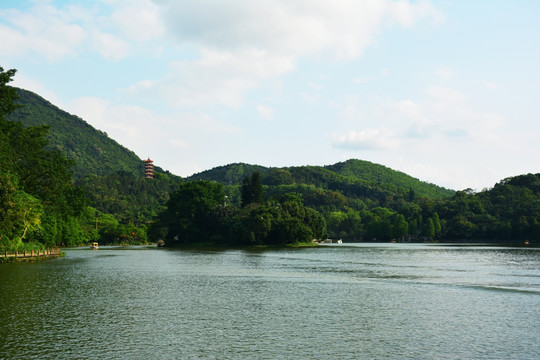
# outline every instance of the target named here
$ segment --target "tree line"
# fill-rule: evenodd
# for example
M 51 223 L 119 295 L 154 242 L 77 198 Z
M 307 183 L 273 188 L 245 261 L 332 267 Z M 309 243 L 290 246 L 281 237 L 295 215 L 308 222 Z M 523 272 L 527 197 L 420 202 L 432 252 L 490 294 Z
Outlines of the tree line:
M 200 243 L 231 246 L 276 245 L 311 242 L 315 238 L 321 239 L 327 237 L 325 221 L 321 214 L 315 210 L 304 206 L 301 196 L 291 193 L 265 201 L 259 173 L 255 171 L 251 177 L 246 177 L 242 183 L 240 206 L 226 202 L 229 196 L 225 195 L 223 184 L 202 180 L 180 184 L 180 189 L 172 193 L 166 207 L 157 217 L 151 227 L 149 234 L 153 241 L 164 239 L 166 244 L 170 246 L 195 244 Z
M 217 182 L 203 181 L 185 182 L 171 197 L 151 227 L 150 240 L 165 239 L 168 245 L 188 244 L 196 242 L 213 242 L 237 245 L 280 244 L 309 241 L 328 237 L 350 241 L 435 241 L 513 243 L 537 243 L 540 236 L 540 174 L 528 174 L 502 180 L 491 189 L 477 193 L 471 190 L 457 191 L 452 197 L 441 199 L 417 197 L 412 190 L 407 194 L 380 196 L 375 189 L 372 198 L 363 194 L 344 196 L 342 192 L 303 184 L 295 185 L 262 186 L 260 174 L 254 172 L 251 177 L 245 177 L 241 186 L 225 186 Z

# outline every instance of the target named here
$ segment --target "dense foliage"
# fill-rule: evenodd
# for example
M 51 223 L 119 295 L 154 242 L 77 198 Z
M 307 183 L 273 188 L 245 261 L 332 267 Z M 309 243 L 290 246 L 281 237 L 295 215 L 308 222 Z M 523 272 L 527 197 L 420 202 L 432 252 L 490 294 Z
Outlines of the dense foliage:
M 119 171 L 126 171 L 138 175 L 143 169 L 143 164 L 135 154 L 107 136 L 104 132 L 97 130 L 80 118 L 70 114 L 58 108 L 41 97 L 27 90 L 17 89 L 18 98 L 16 103 L 22 105 L 8 116 L 9 120 L 21 122 L 25 127 L 47 125 L 51 127 L 48 136 L 50 145 L 47 147 L 60 151 L 65 157 L 74 161 L 73 171 L 75 179 L 88 175 L 107 175 Z
M 181 185 L 180 189 L 172 194 L 165 210 L 161 212 L 154 224 L 150 233 L 151 238 L 156 241 L 164 238 L 167 245 L 171 246 L 201 243 L 216 245 L 280 245 L 309 242 L 314 238 L 326 238 L 326 225 L 323 217 L 315 210 L 304 207 L 300 196 L 290 193 L 277 199 L 266 202 L 261 197 L 252 197 L 253 189 L 257 187 L 258 173 L 254 173 L 251 177 L 244 179 L 242 189 L 242 207 L 226 204 L 223 186 L 217 182 L 201 181 L 187 182 Z
M 15 70 L 4 71 L 0 66 L 0 166 L 2 170 L 0 174 L 0 248 L 8 250 L 21 250 L 62 245 L 72 245 L 80 239 L 88 240 L 92 235 L 84 231 L 83 215 L 85 208 L 84 199 L 79 190 L 72 184 L 70 168 L 73 163 L 62 156 L 58 151 L 46 150 L 48 127 L 41 126 L 25 128 L 21 123 L 6 120 L 6 115 L 15 110 L 17 106 L 14 102 L 17 96 L 16 90 L 7 85 L 15 74 Z
M 177 189 L 182 180 L 181 178 L 164 173 L 155 173 L 154 179 L 149 179 L 124 171 L 119 171 L 109 175 L 100 176 L 94 175 L 78 180 L 76 184 L 84 193 L 88 201 L 96 210 L 96 228 L 99 232 L 99 241 L 104 244 L 113 243 L 147 243 L 147 227 L 150 222 L 164 207 L 169 198 L 169 194 Z
M 443 228 L 441 238 L 450 240 L 461 239 L 475 239 L 496 240 L 510 242 L 523 242 L 538 243 L 540 239 L 540 174 L 528 174 L 502 180 L 491 189 L 476 193 L 469 191 L 460 191 L 449 201 L 437 203 L 436 208 L 441 216 Z
M 311 185 L 324 189 L 338 190 L 348 192 L 356 192 L 360 191 L 367 193 L 375 189 L 385 196 L 389 194 L 398 194 L 409 197 L 411 191 L 418 196 L 440 199 L 452 196 L 454 191 L 424 182 L 405 174 L 371 162 L 351 159 L 345 162 L 323 167 L 317 166 L 308 166 L 277 168 L 268 168 L 257 165 L 238 163 L 214 168 L 188 177 L 187 181 L 200 180 L 215 181 L 227 185 L 239 184 L 247 177 L 256 172 L 261 173 L 261 182 L 265 185 L 272 186 L 302 184 Z
M 356 159 L 347 160 L 347 161 L 324 167 L 327 169 L 351 179 L 361 179 L 370 183 L 376 183 L 382 188 L 395 193 L 406 194 L 412 192 L 418 196 L 429 197 L 435 199 L 440 199 L 449 197 L 453 195 L 454 191 L 450 190 L 428 183 L 421 181 L 401 172 L 393 170 L 384 166 L 361 160 Z
M 222 166 L 216 167 L 193 175 L 185 179 L 188 181 L 204 180 L 209 181 L 215 181 L 227 185 L 240 184 L 244 178 L 251 176 L 252 173 L 256 172 L 263 174 L 269 170 L 263 166 L 238 163 Z
M 296 194 L 305 208 L 315 210 L 324 217 L 328 235 L 332 238 L 340 238 L 349 241 L 471 241 L 536 243 L 540 235 L 540 198 L 538 182 L 538 175 L 524 175 L 504 180 L 492 189 L 477 194 L 470 190 L 454 192 L 418 181 L 401 173 L 388 169 L 380 176 L 375 173 L 381 168 L 359 160 L 352 160 L 324 168 L 308 166 L 294 168 L 266 169 L 261 177 L 266 201 L 271 201 L 289 194 Z M 250 185 L 249 177 L 244 177 L 241 190 L 238 185 L 224 185 L 229 202 L 240 208 L 243 204 L 243 189 Z M 357 178 L 350 172 L 361 173 L 370 181 Z M 219 174 L 227 174 L 227 167 L 220 167 Z M 209 170 L 204 175 L 219 179 Z M 394 185 L 401 180 L 407 187 Z M 234 168 L 239 169 L 238 164 L 233 164 Z M 338 174 L 330 169 L 342 172 Z

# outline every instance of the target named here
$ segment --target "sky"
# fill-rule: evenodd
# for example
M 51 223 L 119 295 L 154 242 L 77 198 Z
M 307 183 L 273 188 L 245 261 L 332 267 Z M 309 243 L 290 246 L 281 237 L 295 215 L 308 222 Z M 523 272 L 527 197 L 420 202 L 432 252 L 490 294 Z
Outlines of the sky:
M 401 171 L 422 180 L 455 190 L 472 189 L 480 192 L 507 177 L 540 172 L 540 1 L 532 0 L 417 0 L 147 0 L 45 1 L 1 0 L 0 5 L 0 67 L 18 70 L 11 85 L 34 91 L 57 106 L 80 117 L 144 159 L 150 157 L 156 165 L 183 177 L 216 167 L 239 162 L 274 167 L 333 164 L 350 159 L 363 159 Z

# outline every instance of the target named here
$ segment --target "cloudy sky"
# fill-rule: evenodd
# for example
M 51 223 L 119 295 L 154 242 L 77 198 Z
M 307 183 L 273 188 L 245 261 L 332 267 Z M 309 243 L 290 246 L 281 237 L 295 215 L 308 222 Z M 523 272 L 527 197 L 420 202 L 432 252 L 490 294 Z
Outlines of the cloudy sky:
M 0 67 L 18 69 L 13 85 L 32 90 L 66 111 L 79 116 L 143 158 L 151 157 L 157 165 L 183 177 L 217 166 L 240 162 L 270 166 L 327 165 L 355 157 L 388 166 L 429 182 L 457 190 L 489 188 L 505 177 L 540 171 L 540 1 L 471 0 L 251 0 L 157 0 L 43 1 L 3 0 L 0 4 Z

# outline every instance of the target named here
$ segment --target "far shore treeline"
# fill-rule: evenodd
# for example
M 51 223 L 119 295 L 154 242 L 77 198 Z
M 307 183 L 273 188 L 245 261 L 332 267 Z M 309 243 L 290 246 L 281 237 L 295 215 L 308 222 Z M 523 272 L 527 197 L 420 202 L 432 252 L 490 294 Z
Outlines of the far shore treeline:
M 84 121 L 59 109 L 36 94 L 9 86 L 17 71 L 0 68 L 0 251 L 27 251 L 58 246 L 78 246 L 97 241 L 103 244 L 143 244 L 162 241 L 169 246 L 189 246 L 200 244 L 224 246 L 280 245 L 310 242 L 314 239 L 341 238 L 345 242 L 372 241 L 442 241 L 508 243 L 538 245 L 540 236 L 540 174 L 526 174 L 502 180 L 491 189 L 454 191 L 421 181 L 383 166 L 360 160 L 350 160 L 333 165 L 274 168 L 245 164 L 232 164 L 212 169 L 183 179 L 156 166 L 154 179 L 143 178 L 143 162 L 136 155 Z

